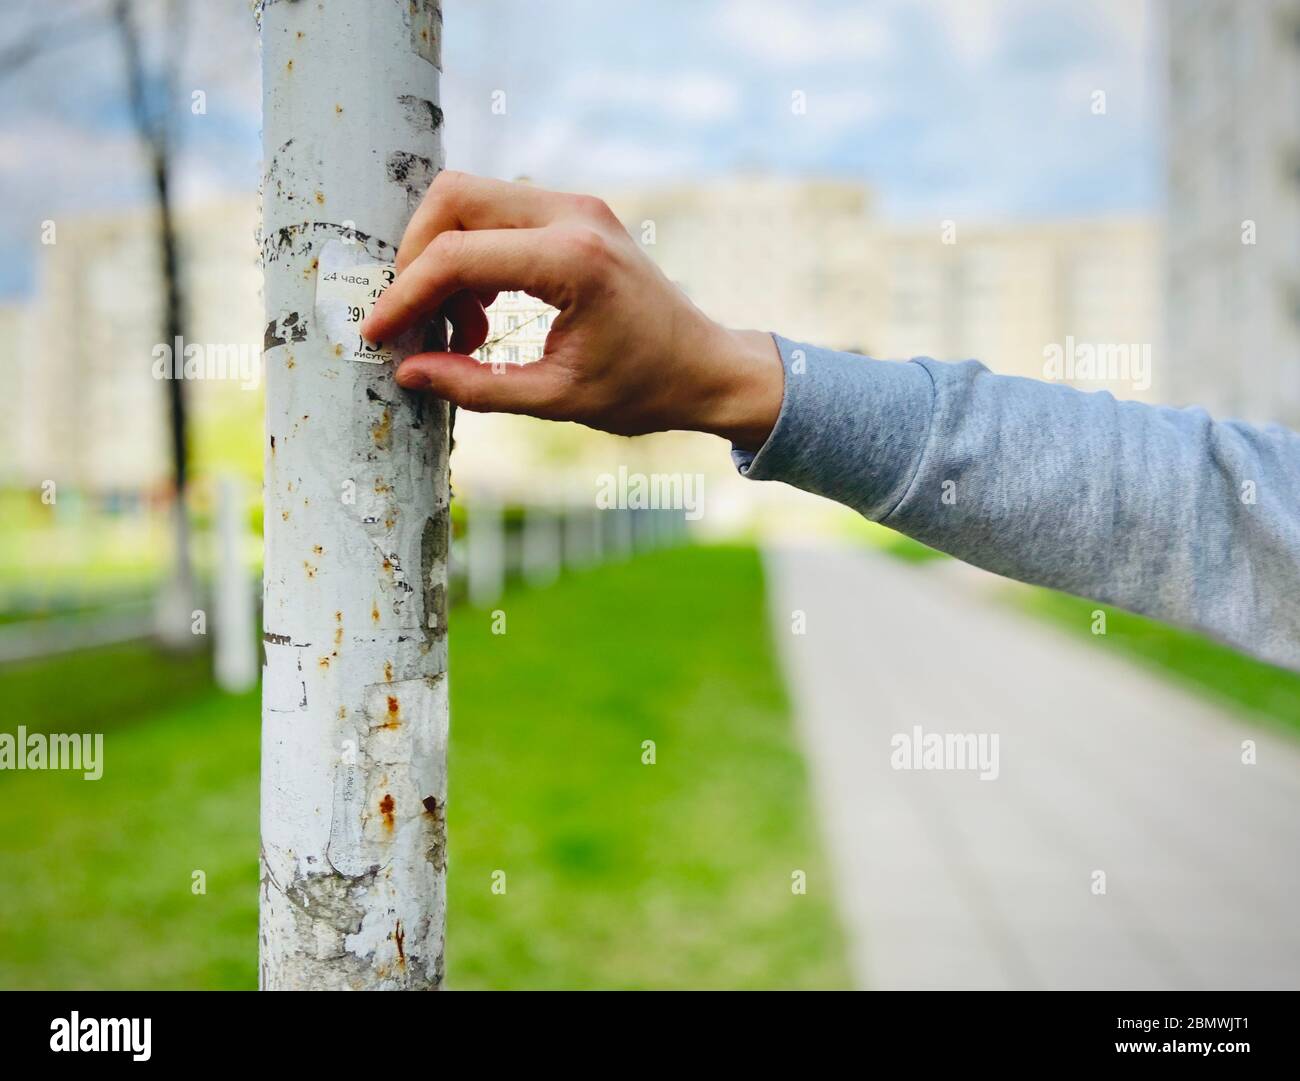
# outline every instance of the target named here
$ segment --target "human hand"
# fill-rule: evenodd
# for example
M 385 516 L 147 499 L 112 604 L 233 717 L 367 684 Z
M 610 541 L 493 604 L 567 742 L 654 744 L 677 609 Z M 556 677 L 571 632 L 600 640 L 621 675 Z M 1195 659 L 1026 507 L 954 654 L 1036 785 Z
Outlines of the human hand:
M 602 200 L 445 171 L 436 178 L 406 229 L 397 258 L 397 275 L 360 329 L 369 341 L 388 339 L 442 311 L 453 325 L 449 351 L 408 356 L 399 365 L 395 378 L 404 387 L 429 391 L 471 411 L 501 411 L 580 423 L 626 436 L 673 429 L 707 431 L 755 451 L 771 432 L 781 405 L 784 375 L 775 344 L 767 333 L 728 330 L 707 317 L 643 253 Z M 559 309 L 539 362 L 491 367 L 468 356 L 485 341 L 489 325 L 484 311 L 500 291 L 521 290 Z

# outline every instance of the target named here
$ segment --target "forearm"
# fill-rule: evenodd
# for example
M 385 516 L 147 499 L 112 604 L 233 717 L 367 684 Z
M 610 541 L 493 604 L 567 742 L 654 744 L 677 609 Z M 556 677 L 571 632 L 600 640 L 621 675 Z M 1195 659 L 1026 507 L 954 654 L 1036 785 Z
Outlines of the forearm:
M 996 573 L 1061 589 L 1207 631 L 1274 661 L 1300 667 L 1300 439 L 1287 431 L 1213 421 L 1202 411 L 1159 408 L 1037 381 L 994 375 L 977 363 L 945 364 L 926 359 L 905 363 L 881 362 L 777 339 L 786 377 L 780 413 L 771 434 L 756 455 L 736 450 L 737 465 L 753 479 L 777 479 L 847 504 L 874 520 Z

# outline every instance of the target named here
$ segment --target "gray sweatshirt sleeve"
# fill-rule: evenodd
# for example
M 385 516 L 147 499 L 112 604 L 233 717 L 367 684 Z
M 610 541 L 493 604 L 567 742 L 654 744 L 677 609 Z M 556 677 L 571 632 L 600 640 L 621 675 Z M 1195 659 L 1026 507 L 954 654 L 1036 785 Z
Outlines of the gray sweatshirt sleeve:
M 785 390 L 779 417 L 769 438 L 756 454 L 732 450 L 738 469 L 752 479 L 778 480 L 848 505 L 873 520 L 997 574 L 1066 591 L 1203 631 L 1275 663 L 1300 669 L 1300 436 L 1282 428 L 1212 420 L 1203 410 L 1156 407 L 1030 379 L 995 375 L 978 362 L 942 363 L 924 357 L 907 362 L 880 361 L 801 344 L 775 336 L 785 370 Z

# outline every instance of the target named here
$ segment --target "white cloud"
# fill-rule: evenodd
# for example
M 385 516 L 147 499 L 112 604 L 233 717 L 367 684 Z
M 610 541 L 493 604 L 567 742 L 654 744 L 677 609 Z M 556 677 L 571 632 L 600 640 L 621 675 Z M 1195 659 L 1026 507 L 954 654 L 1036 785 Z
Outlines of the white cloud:
M 953 57 L 972 68 L 988 68 L 992 77 L 999 73 L 992 69 L 1026 17 L 1052 12 L 1052 4 L 1044 4 L 1042 0 L 893 0 L 892 18 L 905 11 L 923 11 L 932 26 L 943 33 L 946 47 Z M 1093 0 L 1084 8 L 1057 0 L 1056 6 L 1063 15 L 1085 14 L 1089 26 L 1101 32 L 1110 48 L 1120 54 L 1139 55 L 1145 49 L 1150 12 L 1148 0 Z
M 858 90 L 829 91 L 809 91 L 807 98 L 807 113 L 801 118 L 823 135 L 827 135 L 857 126 L 878 116 L 880 112 L 879 99 L 875 96 Z
M 52 116 L 42 118 L 32 113 L 8 123 L 0 132 L 0 178 L 5 178 L 15 191 L 22 190 L 28 204 L 61 207 L 66 204 L 87 204 L 93 202 L 90 193 L 108 203 L 118 202 L 124 195 L 143 190 L 144 160 L 136 135 L 129 131 L 99 131 Z
M 542 121 L 495 130 L 488 125 L 448 125 L 446 132 L 447 161 L 454 167 L 509 179 L 526 176 L 543 185 L 570 188 L 650 182 L 687 175 L 701 166 L 702 153 L 699 141 L 680 138 L 667 142 L 651 136 L 636 137 L 606 127 L 595 131 L 576 110 L 555 111 Z
M 980 3 L 973 3 L 969 0 L 921 0 L 919 6 L 928 10 L 935 24 L 943 28 L 948 47 L 955 56 L 972 65 L 985 63 L 994 56 L 1008 25 L 1008 0 L 986 0 Z
M 602 139 L 589 145 L 583 157 L 579 172 L 582 179 L 597 183 L 643 183 L 671 179 L 698 169 L 698 158 L 692 146 L 679 143 L 667 146 L 655 141 L 613 137 Z
M 581 104 L 607 103 L 665 113 L 674 119 L 690 121 L 716 121 L 734 116 L 739 108 L 741 95 L 737 83 L 708 72 L 635 72 L 594 69 L 574 77 L 565 88 L 565 96 Z
M 796 67 L 822 63 L 872 59 L 881 56 L 891 43 L 890 29 L 880 13 L 857 10 L 830 10 L 772 0 L 726 0 L 718 8 L 713 21 L 715 31 L 730 45 L 774 66 Z

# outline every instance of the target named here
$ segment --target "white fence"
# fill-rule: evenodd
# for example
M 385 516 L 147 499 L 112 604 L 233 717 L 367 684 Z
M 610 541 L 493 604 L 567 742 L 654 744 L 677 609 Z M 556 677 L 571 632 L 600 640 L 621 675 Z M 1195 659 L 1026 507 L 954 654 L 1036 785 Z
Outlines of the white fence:
M 496 602 L 512 579 L 540 589 L 552 585 L 567 571 L 578 571 L 652 550 L 688 542 L 688 522 L 682 510 L 598 509 L 590 505 L 505 505 L 487 496 L 466 502 L 466 534 L 453 540 L 450 572 L 452 596 L 482 607 Z M 211 639 L 217 678 L 232 693 L 251 688 L 256 682 L 260 658 L 254 621 L 261 594 L 257 568 L 248 561 L 247 493 L 233 482 L 219 484 L 214 529 L 194 534 L 196 547 L 211 547 L 211 558 L 199 561 L 211 569 L 199 582 L 198 610 L 205 614 L 200 633 Z M 152 638 L 155 631 L 155 599 L 144 586 L 128 592 L 79 593 L 46 605 L 34 596 L 16 595 L 0 599 L 0 609 L 18 618 L 0 624 L 0 663 L 16 663 L 78 650 Z
M 466 504 L 466 528 L 464 537 L 453 540 L 451 568 L 453 595 L 464 595 L 477 607 L 492 604 L 501 596 L 509 579 L 518 577 L 533 587 L 545 587 L 558 580 L 564 570 L 580 570 L 602 562 L 620 561 L 639 553 L 688 542 L 688 522 L 682 510 L 597 509 L 589 505 L 525 505 L 507 509 L 488 496 Z

